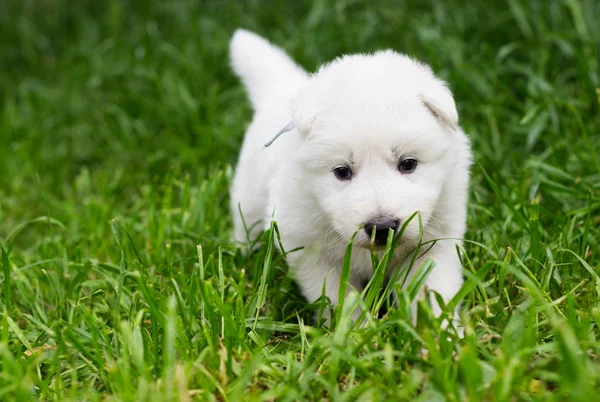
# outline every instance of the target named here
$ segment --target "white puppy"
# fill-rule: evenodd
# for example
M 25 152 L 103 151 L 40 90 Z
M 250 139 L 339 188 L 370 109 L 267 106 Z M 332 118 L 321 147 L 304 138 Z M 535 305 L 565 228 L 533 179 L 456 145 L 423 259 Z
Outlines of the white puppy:
M 450 91 L 428 66 L 390 50 L 342 57 L 321 67 L 316 74 L 309 75 L 281 50 L 251 32 L 238 29 L 231 41 L 231 62 L 236 73 L 244 82 L 254 109 L 254 118 L 245 136 L 231 192 L 235 239 L 240 242 L 253 238 L 274 219 L 278 223 L 283 246 L 287 250 L 302 248 L 288 255 L 288 263 L 306 298 L 312 303 L 321 296 L 324 284 L 326 296 L 336 305 L 340 285 L 342 261 L 349 241 L 357 231 L 351 266 L 350 287 L 360 292 L 373 273 L 370 251 L 373 231 L 376 250 L 384 245 L 390 228 L 396 232 L 417 210 L 421 217 L 423 242 L 442 238 L 425 255 L 419 257 L 414 268 L 430 257 L 437 264 L 425 283 L 427 288 L 438 293 L 448 302 L 462 286 L 462 268 L 456 250 L 465 230 L 466 209 L 471 152 L 468 139 L 460 128 L 455 104 Z M 394 256 L 395 268 L 413 251 L 421 235 L 418 219 L 413 219 L 408 225 Z M 264 147 L 285 125 L 292 130 L 281 135 L 268 147 Z M 245 229 L 254 226 L 249 235 Z

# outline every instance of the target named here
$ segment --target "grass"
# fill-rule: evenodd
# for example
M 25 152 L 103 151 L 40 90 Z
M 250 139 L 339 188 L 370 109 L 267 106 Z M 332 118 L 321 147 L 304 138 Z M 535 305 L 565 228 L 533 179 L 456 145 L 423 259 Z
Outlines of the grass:
M 600 3 L 594 0 L 395 1 L 205 2 L 202 1 L 0 1 L 0 246 L 0 400 L 385 400 L 453 401 L 596 400 L 600 385 L 600 23 Z M 413 328 L 408 304 L 419 283 L 400 296 L 400 306 L 364 328 L 355 328 L 348 319 L 353 300 L 346 300 L 331 329 L 316 325 L 310 318 L 318 306 L 307 306 L 273 246 L 277 232 L 270 230 L 260 250 L 246 257 L 232 242 L 227 193 L 232 169 L 251 111 L 242 88 L 227 66 L 227 41 L 238 25 L 260 32 L 284 47 L 309 70 L 343 53 L 370 51 L 390 47 L 427 61 L 450 84 L 457 100 L 462 125 L 472 139 L 475 155 L 465 249 L 461 251 L 467 283 L 457 299 L 463 299 L 464 340 L 444 331 L 421 303 L 418 324 Z

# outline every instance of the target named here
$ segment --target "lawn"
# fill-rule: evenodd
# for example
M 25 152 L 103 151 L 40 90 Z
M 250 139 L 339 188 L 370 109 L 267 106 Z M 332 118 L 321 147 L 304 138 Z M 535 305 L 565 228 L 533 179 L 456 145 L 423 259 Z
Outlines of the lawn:
M 357 400 L 438 401 L 597 400 L 600 387 L 600 4 L 597 0 L 387 1 L 136 1 L 0 0 L 0 365 L 0 400 L 219 400 Z M 359 329 L 351 323 L 348 302 L 328 329 L 311 320 L 318 307 L 305 304 L 281 257 L 272 246 L 277 233 L 267 232 L 261 249 L 249 254 L 231 241 L 228 188 L 244 131 L 252 113 L 243 88 L 230 70 L 227 58 L 229 38 L 237 26 L 254 30 L 280 45 L 310 71 L 341 54 L 392 48 L 427 62 L 453 88 L 463 128 L 471 138 L 475 154 L 465 246 L 461 251 L 466 281 L 462 292 L 464 339 L 441 327 L 422 302 L 415 327 L 405 305 L 411 294 L 403 293 L 401 307 Z

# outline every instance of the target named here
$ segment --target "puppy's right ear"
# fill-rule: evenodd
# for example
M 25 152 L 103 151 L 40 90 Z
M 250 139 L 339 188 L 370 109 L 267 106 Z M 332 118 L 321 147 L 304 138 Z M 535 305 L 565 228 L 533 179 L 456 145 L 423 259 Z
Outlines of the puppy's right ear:
M 291 99 L 291 104 L 293 123 L 303 138 L 307 138 L 310 134 L 314 127 L 315 122 L 320 109 L 318 102 L 310 101 L 310 97 L 307 88 L 303 88 Z

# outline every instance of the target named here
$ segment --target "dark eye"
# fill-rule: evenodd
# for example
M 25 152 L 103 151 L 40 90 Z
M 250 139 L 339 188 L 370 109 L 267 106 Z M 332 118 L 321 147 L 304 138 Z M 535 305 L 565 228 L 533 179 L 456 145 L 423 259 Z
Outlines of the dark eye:
M 402 160 L 399 165 L 399 171 L 402 173 L 411 173 L 415 170 L 417 166 L 417 162 L 416 159 L 412 158 L 408 158 L 403 160 Z
M 344 181 L 351 180 L 353 175 L 352 170 L 347 167 L 341 166 L 335 168 L 334 171 L 335 177 L 342 181 Z

